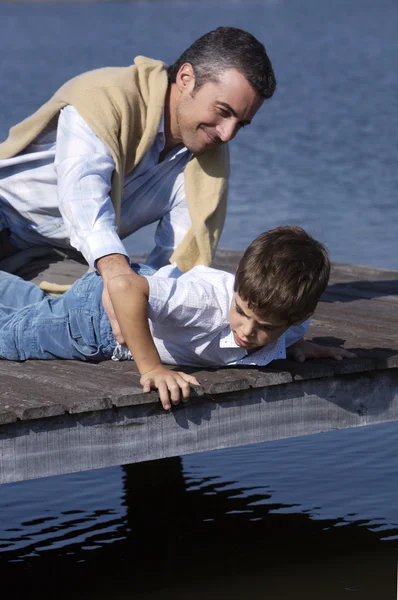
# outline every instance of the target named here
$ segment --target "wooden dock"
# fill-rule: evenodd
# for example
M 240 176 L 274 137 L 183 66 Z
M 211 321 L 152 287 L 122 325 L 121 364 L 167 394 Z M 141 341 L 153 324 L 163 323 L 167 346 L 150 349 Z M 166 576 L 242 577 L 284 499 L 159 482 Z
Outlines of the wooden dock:
M 226 368 L 215 370 L 192 370 L 203 386 L 187 403 L 182 403 L 168 414 L 161 408 L 156 391 L 144 395 L 139 384 L 139 375 L 132 362 L 90 364 L 70 361 L 27 361 L 23 363 L 0 361 L 1 386 L 0 399 L 0 483 L 11 482 L 216 449 L 390 421 L 398 419 L 398 272 L 339 263 L 334 263 L 329 286 L 317 308 L 307 338 L 327 344 L 343 346 L 359 354 L 357 359 L 341 361 L 313 360 L 301 364 L 283 360 L 275 361 L 265 368 Z M 54 265 L 44 259 L 37 267 L 36 281 L 47 280 L 67 283 L 84 273 L 87 267 L 70 260 Z M 214 266 L 233 272 L 241 254 L 235 251 L 219 249 Z

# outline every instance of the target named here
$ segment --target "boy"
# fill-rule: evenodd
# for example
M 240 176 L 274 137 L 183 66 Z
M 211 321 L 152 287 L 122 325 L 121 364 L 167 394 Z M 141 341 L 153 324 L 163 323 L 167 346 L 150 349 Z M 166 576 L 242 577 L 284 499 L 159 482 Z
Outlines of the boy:
M 276 228 L 258 236 L 244 253 L 235 275 L 200 265 L 182 274 L 174 263 L 155 272 L 148 267 L 136 265 L 131 274 L 114 276 L 109 283 L 109 291 L 117 319 L 127 345 L 116 344 L 109 321 L 101 302 L 103 283 L 97 273 L 89 273 L 75 283 L 70 290 L 60 297 L 47 297 L 37 286 L 12 275 L 0 276 L 0 357 L 11 360 L 66 358 L 97 361 L 111 359 L 119 360 L 134 357 L 139 371 L 144 392 L 157 387 L 164 409 L 189 397 L 189 384 L 200 385 L 195 377 L 168 369 L 162 363 L 208 367 L 228 365 L 265 365 L 274 359 L 286 357 L 286 349 L 293 346 L 296 360 L 312 357 L 350 358 L 356 356 L 343 349 L 318 346 L 302 339 L 320 297 L 328 284 L 330 264 L 326 248 L 298 226 L 287 226 Z

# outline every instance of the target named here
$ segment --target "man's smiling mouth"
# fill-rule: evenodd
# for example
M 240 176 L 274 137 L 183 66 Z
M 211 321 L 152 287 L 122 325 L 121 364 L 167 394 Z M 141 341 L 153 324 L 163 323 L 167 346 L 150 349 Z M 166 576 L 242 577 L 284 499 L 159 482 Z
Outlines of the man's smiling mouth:
M 218 139 L 208 134 L 206 130 L 203 127 L 201 128 L 205 135 L 208 141 L 209 145 L 215 145 L 219 143 Z

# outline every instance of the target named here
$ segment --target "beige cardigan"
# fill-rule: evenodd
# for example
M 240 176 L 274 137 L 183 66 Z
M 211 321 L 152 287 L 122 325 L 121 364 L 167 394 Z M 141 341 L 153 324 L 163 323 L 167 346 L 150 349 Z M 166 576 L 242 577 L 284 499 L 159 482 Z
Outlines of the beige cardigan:
M 103 68 L 84 73 L 67 82 L 55 93 L 53 97 L 31 116 L 10 129 L 9 137 L 0 146 L 0 159 L 10 158 L 22 151 L 54 120 L 58 118 L 59 112 L 64 106 L 71 104 L 109 149 L 115 164 L 112 182 L 111 196 L 116 215 L 116 225 L 120 224 L 120 210 L 125 176 L 136 166 L 153 143 L 158 131 L 168 84 L 166 68 L 163 62 L 137 56 L 132 66 Z M 198 264 L 210 265 L 225 221 L 229 167 L 229 150 L 224 144 L 190 160 L 184 171 L 185 190 L 192 222 L 191 228 L 169 260 L 176 263 L 183 272 Z

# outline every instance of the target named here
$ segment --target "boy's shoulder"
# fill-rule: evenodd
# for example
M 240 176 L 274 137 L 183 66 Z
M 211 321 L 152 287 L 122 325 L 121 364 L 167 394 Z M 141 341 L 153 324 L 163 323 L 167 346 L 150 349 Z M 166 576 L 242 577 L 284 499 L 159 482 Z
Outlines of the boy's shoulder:
M 196 266 L 186 272 L 180 271 L 175 263 L 161 268 L 151 276 L 147 276 L 149 287 L 149 304 L 154 306 L 156 302 L 162 303 L 166 302 L 171 306 L 172 300 L 201 309 L 211 306 L 221 308 L 223 312 L 229 308 L 234 291 L 234 276 L 230 273 L 202 265 Z
M 182 282 L 203 281 L 207 281 L 212 284 L 219 285 L 233 284 L 234 280 L 234 275 L 226 271 L 203 265 L 198 265 L 185 272 L 180 271 L 176 263 L 175 263 L 162 267 L 150 277 L 158 277 L 170 279 L 177 279 Z
M 174 264 L 160 269 L 150 276 L 146 276 L 149 286 L 148 303 L 150 320 L 158 325 L 172 322 L 178 326 L 193 327 L 197 333 L 199 329 L 204 333 L 208 333 L 209 322 L 212 321 L 212 330 L 218 327 L 225 327 L 227 323 L 227 318 L 233 296 L 234 278 L 231 274 L 201 265 L 194 267 L 183 274 Z

